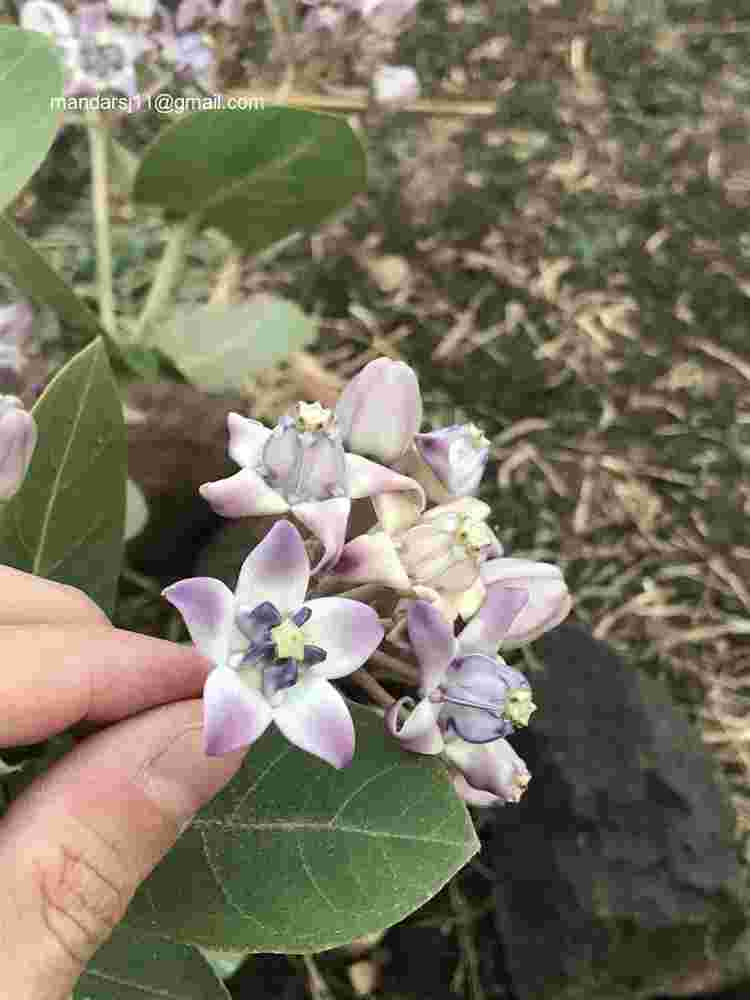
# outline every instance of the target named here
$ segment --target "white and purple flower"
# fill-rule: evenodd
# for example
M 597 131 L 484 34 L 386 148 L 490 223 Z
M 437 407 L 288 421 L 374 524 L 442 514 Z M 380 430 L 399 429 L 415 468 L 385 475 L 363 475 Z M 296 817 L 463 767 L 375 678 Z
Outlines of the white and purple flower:
M 404 470 L 423 486 L 428 497 L 433 503 L 444 503 L 456 498 L 473 495 L 477 492 L 489 458 L 490 442 L 476 424 L 470 423 L 461 425 L 453 425 L 430 432 L 415 435 L 414 444 L 407 457 Z
M 257 421 L 232 413 L 228 414 L 229 455 L 242 469 L 227 479 L 202 485 L 199 491 L 218 514 L 228 517 L 292 514 L 322 542 L 324 552 L 313 572 L 320 572 L 337 561 L 343 549 L 352 500 L 391 492 L 412 494 L 417 509 L 424 509 L 425 499 L 421 487 L 414 481 L 360 456 L 345 453 L 336 415 L 318 403 L 299 402 L 293 414 L 283 417 L 272 431 Z
M 519 726 L 526 726 L 535 708 L 527 678 L 496 655 L 497 646 L 530 601 L 527 591 L 509 587 L 484 606 L 457 638 L 451 625 L 434 605 L 424 601 L 412 602 L 408 614 L 408 634 L 421 671 L 420 702 L 401 697 L 386 713 L 386 727 L 409 751 L 442 755 L 457 772 L 453 781 L 458 793 L 473 805 L 518 801 L 530 778 L 524 763 L 505 739 Z M 410 711 L 408 718 L 401 723 L 402 711 Z
M 341 769 L 351 761 L 355 740 L 354 727 L 345 700 L 329 681 L 345 676 L 363 665 L 381 642 L 384 631 L 373 609 L 357 601 L 334 597 L 305 600 L 311 567 L 300 533 L 289 521 L 278 521 L 243 563 L 234 594 L 223 582 L 202 576 L 177 582 L 164 590 L 164 596 L 179 610 L 198 649 L 215 664 L 204 687 L 205 753 L 217 756 L 254 743 L 273 721 L 291 743 Z

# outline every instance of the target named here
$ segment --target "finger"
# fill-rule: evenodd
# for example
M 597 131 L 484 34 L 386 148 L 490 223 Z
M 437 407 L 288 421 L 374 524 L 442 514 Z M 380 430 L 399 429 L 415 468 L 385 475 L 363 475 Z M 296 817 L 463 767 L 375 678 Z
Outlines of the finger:
M 211 664 L 192 648 L 110 627 L 36 625 L 24 628 L 0 627 L 0 748 L 41 741 L 83 720 L 97 724 L 117 721 L 154 706 L 199 695 Z
M 68 996 L 84 965 L 120 920 L 136 888 L 166 852 L 195 812 L 214 796 L 240 765 L 243 751 L 217 758 L 207 757 L 203 750 L 200 701 L 187 701 L 158 708 L 115 725 L 84 741 L 16 799 L 0 825 L 0 869 L 3 873 L 3 891 L 0 895 L 0 965 L 5 995 L 43 1000 L 62 1000 Z
M 5 566 L 0 566 L 0 625 L 21 625 L 42 623 L 55 624 L 83 624 L 104 625 L 110 622 L 102 610 L 86 595 L 76 588 L 39 577 Z

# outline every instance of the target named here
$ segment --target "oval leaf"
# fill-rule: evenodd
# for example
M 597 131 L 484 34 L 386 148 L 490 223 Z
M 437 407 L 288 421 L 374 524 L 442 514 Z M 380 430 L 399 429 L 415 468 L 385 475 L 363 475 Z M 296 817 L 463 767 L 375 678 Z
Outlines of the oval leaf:
M 125 925 L 120 925 L 92 959 L 77 983 L 72 1000 L 162 1000 L 230 1000 L 230 994 L 214 973 L 210 965 L 197 950 L 191 947 L 134 931 Z
M 291 108 L 271 108 L 254 111 L 231 109 L 198 111 L 167 128 L 145 152 L 136 177 L 133 195 L 137 201 L 156 204 L 175 217 L 197 216 L 202 225 L 217 227 L 248 253 L 256 253 L 295 231 L 316 226 L 330 214 L 346 205 L 365 185 L 366 176 L 364 151 L 349 125 L 339 117 Z
M 209 391 L 242 388 L 249 376 L 280 361 L 314 341 L 317 335 L 317 323 L 293 303 L 270 295 L 262 294 L 241 305 L 206 305 L 178 311 L 156 334 L 154 343 L 192 383 Z
M 72 359 L 53 379 L 32 410 L 38 425 L 39 439 L 26 479 L 18 493 L 4 507 L 0 524 L 0 563 L 83 589 L 108 614 L 112 612 L 123 549 L 126 470 L 126 439 L 121 404 L 102 340 L 96 340 Z
M 130 924 L 210 948 L 290 953 L 313 952 L 341 945 L 394 924 L 431 898 L 480 848 L 468 811 L 454 793 L 445 766 L 438 760 L 405 752 L 386 736 L 382 719 L 374 711 L 352 704 L 357 732 L 357 748 L 352 765 L 340 771 L 291 746 L 273 727 L 250 749 L 238 774 L 199 815 L 137 893 L 126 918 Z
M 60 109 L 54 107 L 54 98 L 61 97 L 63 86 L 63 72 L 60 60 L 50 39 L 38 32 L 28 31 L 3 24 L 0 28 L 0 141 L 0 211 L 4 210 L 41 163 L 50 147 L 58 129 L 61 115 Z

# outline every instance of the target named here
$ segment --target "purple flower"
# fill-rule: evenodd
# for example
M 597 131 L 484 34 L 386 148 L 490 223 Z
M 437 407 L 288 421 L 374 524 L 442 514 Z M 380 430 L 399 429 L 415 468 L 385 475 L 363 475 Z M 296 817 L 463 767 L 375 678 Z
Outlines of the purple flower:
M 8 368 L 16 372 L 20 371 L 26 361 L 21 350 L 33 327 L 34 315 L 31 305 L 25 301 L 22 301 L 0 307 L 0 368 Z
M 436 503 L 443 503 L 457 497 L 474 495 L 478 488 L 489 458 L 490 442 L 474 423 L 460 425 L 454 425 L 415 436 L 409 471 L 424 487 L 429 499 Z
M 395 362 L 387 358 L 378 358 L 365 366 L 362 370 L 345 388 L 337 404 L 335 412 L 345 445 L 349 451 L 369 456 L 390 465 L 402 456 L 413 440 L 422 420 L 422 403 L 417 377 L 413 370 L 403 362 Z
M 26 475 L 37 441 L 37 427 L 33 416 L 25 411 L 20 400 L 14 396 L 0 396 L 0 500 L 5 501 L 13 497 L 20 487 Z
M 215 664 L 204 687 L 205 753 L 217 756 L 254 743 L 273 720 L 291 743 L 340 768 L 350 763 L 354 750 L 354 727 L 345 701 L 329 681 L 349 674 L 364 664 L 384 637 L 375 610 L 356 601 L 332 597 L 304 601 L 311 570 L 301 535 L 289 521 L 278 521 L 243 563 L 234 594 L 219 580 L 198 577 L 177 582 L 164 590 L 164 596 L 179 610 L 198 649 Z
M 228 418 L 230 456 L 242 469 L 230 478 L 201 486 L 200 493 L 220 515 L 230 517 L 283 514 L 290 512 L 322 542 L 324 553 L 313 572 L 318 572 L 337 561 L 343 548 L 352 499 L 371 497 L 390 492 L 411 492 L 419 509 L 424 508 L 424 496 L 420 486 L 410 479 L 356 455 L 345 454 L 335 415 L 320 405 L 299 402 L 292 415 L 283 417 L 272 431 L 258 422 L 230 412 Z
M 506 632 L 529 600 L 525 591 L 507 589 L 502 606 L 495 604 L 491 610 L 492 623 L 480 628 L 475 618 L 456 639 L 452 627 L 434 606 L 424 601 L 412 602 L 408 615 L 409 638 L 419 663 L 422 683 L 420 689 L 421 700 L 415 704 L 411 698 L 401 698 L 386 713 L 386 727 L 411 751 L 428 754 L 442 753 L 446 760 L 463 774 L 456 789 L 467 798 L 466 782 L 474 792 L 487 793 L 494 798 L 482 803 L 475 796 L 474 805 L 496 800 L 517 801 L 528 780 L 528 771 L 504 739 L 519 726 L 526 726 L 535 708 L 527 678 L 495 655 L 498 636 Z M 401 722 L 402 710 L 411 710 L 406 722 Z

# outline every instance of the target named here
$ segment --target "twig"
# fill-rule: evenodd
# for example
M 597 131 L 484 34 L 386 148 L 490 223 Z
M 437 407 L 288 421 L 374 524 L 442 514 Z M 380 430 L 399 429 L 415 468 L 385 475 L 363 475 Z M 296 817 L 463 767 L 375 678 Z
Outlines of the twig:
M 396 701 L 365 669 L 361 668 L 349 675 L 350 679 L 370 696 L 372 700 L 383 707 L 388 708 Z
M 420 99 L 399 107 L 399 113 L 410 113 L 436 117 L 452 117 L 457 118 L 490 116 L 496 113 L 496 102 L 480 100 L 459 101 Z M 350 113 L 365 112 L 371 104 L 366 96 L 352 96 L 340 97 L 301 92 L 290 92 L 282 102 L 287 106 L 308 108 L 333 112 Z M 262 94 L 241 89 L 232 92 L 229 96 L 258 98 L 272 104 L 276 99 L 274 94 Z
M 112 277 L 112 249 L 109 210 L 108 151 L 108 131 L 103 118 L 97 110 L 89 110 L 86 115 L 86 120 L 91 156 L 92 182 L 92 203 L 95 231 L 96 259 L 96 270 L 101 323 L 106 332 L 116 338 L 117 324 Z
M 334 995 L 323 978 L 312 956 L 308 955 L 303 955 L 303 960 L 308 976 L 308 980 L 309 990 L 312 1000 L 335 1000 Z

